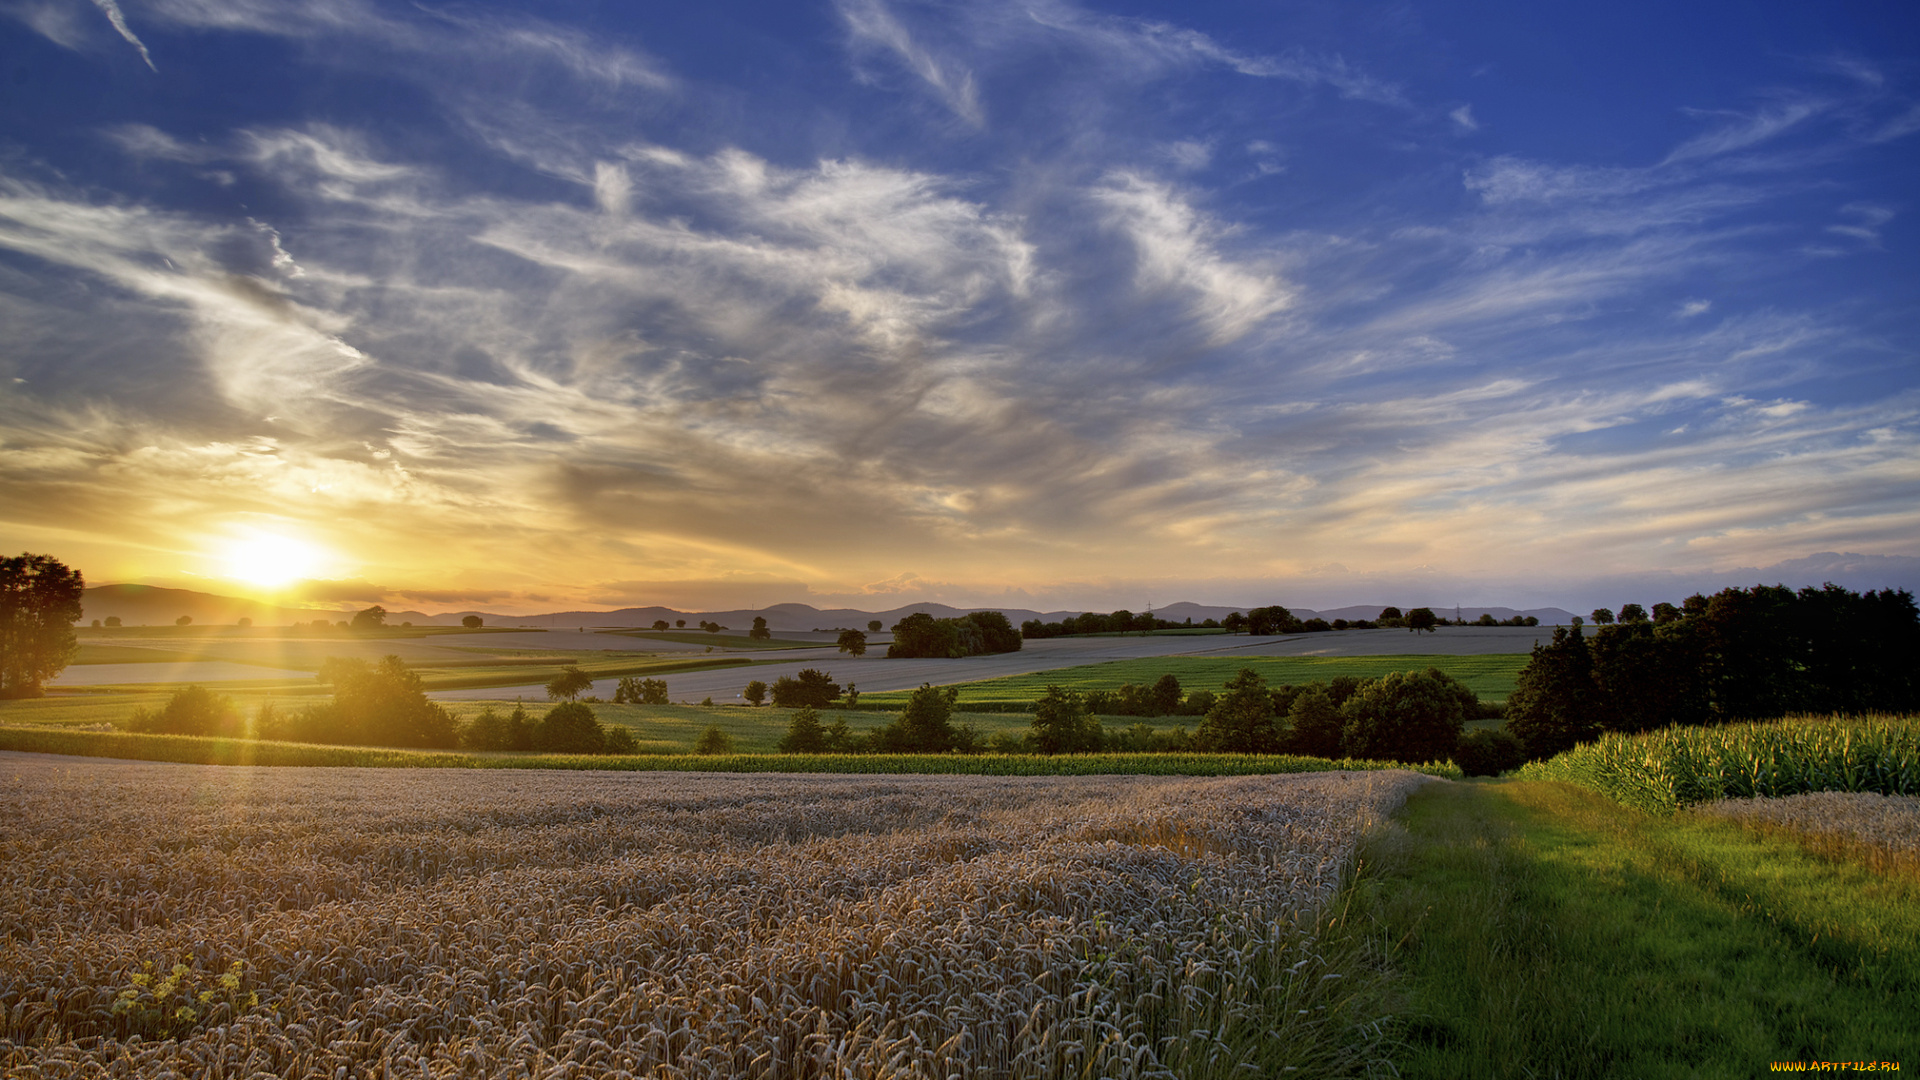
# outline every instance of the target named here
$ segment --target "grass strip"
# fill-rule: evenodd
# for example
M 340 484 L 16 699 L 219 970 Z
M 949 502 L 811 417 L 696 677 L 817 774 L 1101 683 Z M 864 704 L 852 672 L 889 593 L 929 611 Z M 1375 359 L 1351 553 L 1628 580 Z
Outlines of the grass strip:
M 1517 674 L 1529 661 L 1527 654 L 1490 654 L 1482 655 L 1400 655 L 1348 657 L 1162 657 L 1109 661 L 958 684 L 958 708 L 980 710 L 981 706 L 1030 708 L 1050 684 L 1081 692 L 1092 690 L 1117 691 L 1122 684 L 1150 685 L 1164 674 L 1173 674 L 1186 692 L 1203 689 L 1219 692 L 1243 668 L 1262 673 L 1270 686 L 1325 681 L 1342 676 L 1376 678 L 1392 672 L 1437 668 L 1458 679 L 1486 701 L 1503 701 L 1513 690 Z M 900 705 L 912 691 L 883 691 L 862 694 L 862 703 Z
M 751 754 L 715 755 L 649 754 L 625 756 L 486 754 L 268 742 L 227 738 L 0 727 L 0 750 L 195 764 L 221 765 L 572 769 L 579 770 L 999 775 L 1091 775 L 1114 774 L 1214 776 L 1406 768 L 1441 776 L 1459 776 L 1453 765 L 1406 766 L 1390 762 L 1322 759 L 1279 755 L 1188 754 L 1015 755 L 807 755 Z
M 1769 1071 L 1769 1062 L 1920 1062 L 1920 1030 L 1912 1021 L 1912 998 L 1920 983 L 1920 887 L 1704 816 L 1649 816 L 1567 783 L 1510 781 L 1428 786 L 1409 800 L 1401 827 L 1377 833 L 1364 847 L 1352 918 L 1386 942 L 1405 997 L 1396 1064 L 1402 1077 L 1749 1077 Z

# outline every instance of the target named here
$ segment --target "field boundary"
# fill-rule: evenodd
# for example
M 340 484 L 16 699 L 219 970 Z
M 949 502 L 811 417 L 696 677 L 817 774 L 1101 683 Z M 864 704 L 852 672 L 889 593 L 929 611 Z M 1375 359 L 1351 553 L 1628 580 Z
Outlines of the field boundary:
M 0 727 L 0 751 L 221 766 L 517 769 L 769 773 L 993 775 L 1167 775 L 1222 776 L 1403 769 L 1453 779 L 1462 775 L 1452 763 L 1419 765 L 1350 759 L 1333 760 L 1283 755 L 1200 754 L 981 755 L 845 754 L 799 755 L 773 754 L 651 754 L 620 756 L 572 755 L 488 755 L 456 752 L 269 742 L 229 738 Z

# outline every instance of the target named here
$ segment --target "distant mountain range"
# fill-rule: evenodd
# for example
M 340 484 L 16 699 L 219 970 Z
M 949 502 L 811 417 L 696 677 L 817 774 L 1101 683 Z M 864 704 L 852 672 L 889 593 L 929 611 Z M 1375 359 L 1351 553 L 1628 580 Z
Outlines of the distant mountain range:
M 691 627 L 708 620 L 736 629 L 747 629 L 757 615 L 767 617 L 770 628 L 789 631 L 861 628 L 876 618 L 889 627 L 907 615 L 922 612 L 943 619 L 976 610 L 1001 610 L 1015 625 L 1034 619 L 1052 623 L 1081 613 L 1078 609 L 1046 612 L 1005 608 L 961 608 L 923 602 L 874 612 L 851 609 L 819 609 L 803 604 L 780 604 L 765 608 L 693 613 L 657 606 L 600 611 L 574 610 L 535 615 L 515 615 L 473 610 L 429 614 L 413 610 L 388 612 L 388 624 L 457 625 L 467 615 L 479 615 L 488 626 L 623 628 L 649 626 L 657 620 L 686 621 Z M 351 610 L 288 607 L 194 591 L 143 585 L 106 585 L 85 589 L 83 622 L 117 616 L 128 626 L 174 625 L 183 614 L 199 625 L 233 625 L 244 617 L 261 626 L 351 618 Z M 1485 612 L 1498 620 L 1533 614 L 1544 624 L 1565 623 L 1573 613 L 1557 608 L 1462 607 L 1435 611 L 1450 619 L 1456 614 L 1472 622 Z M 1178 602 L 1155 610 L 1156 615 L 1167 620 L 1199 623 L 1258 605 L 1227 607 Z M 1355 605 L 1325 610 L 1290 608 L 1295 617 L 1356 620 L 1377 618 L 1383 605 Z

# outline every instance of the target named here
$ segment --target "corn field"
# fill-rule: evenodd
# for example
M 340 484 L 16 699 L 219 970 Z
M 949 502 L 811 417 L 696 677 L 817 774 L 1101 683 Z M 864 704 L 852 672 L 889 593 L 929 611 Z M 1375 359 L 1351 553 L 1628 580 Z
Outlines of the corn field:
M 9 810 L 0 827 L 0 1072 L 9 1077 L 177 1076 L 218 1077 L 1137 1077 L 1324 1074 L 1360 1068 L 1372 1018 L 1342 1005 L 1342 971 L 1317 949 L 1314 930 L 1362 832 L 1428 777 L 1388 771 L 1218 778 L 837 776 L 210 767 L 3 755 L 0 773 Z
M 1525 766 L 1518 775 L 1526 779 L 1563 780 L 1591 787 L 1625 804 L 1656 813 L 1670 813 L 1678 807 L 1730 798 L 1770 798 L 1820 791 L 1865 792 L 1886 795 L 1920 795 L 1920 717 L 1791 717 L 1779 720 L 1717 727 L 1677 727 L 1639 735 L 1608 734 L 1547 761 Z

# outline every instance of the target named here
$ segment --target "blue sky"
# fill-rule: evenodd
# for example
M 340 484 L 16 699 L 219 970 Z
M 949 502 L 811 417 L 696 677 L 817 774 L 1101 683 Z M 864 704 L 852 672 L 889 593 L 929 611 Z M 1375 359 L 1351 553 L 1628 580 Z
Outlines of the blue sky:
M 994 603 L 1054 609 L 1169 603 L 1649 603 L 1732 581 L 1920 585 L 1920 356 L 1920 15 L 1911 4 L 1107 4 L 858 0 L 772 4 L 387 4 L 349 0 L 4 0 L 0 35 L 0 537 L 113 579 L 427 606 Z

